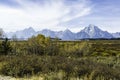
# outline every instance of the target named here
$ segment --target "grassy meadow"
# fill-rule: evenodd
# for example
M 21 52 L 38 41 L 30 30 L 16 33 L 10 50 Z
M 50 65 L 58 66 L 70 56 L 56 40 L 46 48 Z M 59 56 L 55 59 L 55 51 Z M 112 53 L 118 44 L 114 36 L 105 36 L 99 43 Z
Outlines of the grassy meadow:
M 0 42 L 0 75 L 3 76 L 10 76 L 12 80 L 120 80 L 120 40 L 92 40 L 72 41 L 60 41 L 56 39 L 52 41 L 49 37 L 45 37 L 42 35 L 38 35 L 37 37 L 33 37 L 29 39 L 26 41 L 21 41 L 15 40 L 11 41 L 7 40 L 7 39 Z

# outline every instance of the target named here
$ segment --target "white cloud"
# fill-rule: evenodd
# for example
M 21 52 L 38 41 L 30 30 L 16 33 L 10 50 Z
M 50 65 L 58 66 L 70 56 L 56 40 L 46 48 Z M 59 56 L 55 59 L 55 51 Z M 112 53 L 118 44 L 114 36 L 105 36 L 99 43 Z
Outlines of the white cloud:
M 72 15 L 68 15 L 64 17 L 63 17 L 61 21 L 64 22 L 66 22 L 76 18 L 85 16 L 89 14 L 90 14 L 90 10 L 92 9 L 89 8 L 82 8 L 81 12 L 80 10 L 76 15 L 70 16 Z
M 24 29 L 25 27 L 34 26 L 35 29 L 40 29 L 49 28 L 53 29 L 57 28 L 56 26 L 60 23 L 64 22 L 69 21 L 76 18 L 88 15 L 91 11 L 91 7 L 89 5 L 88 0 L 77 0 L 76 3 L 70 2 L 69 3 L 71 4 L 69 4 L 63 0 L 41 0 L 42 1 L 46 1 L 42 4 L 38 2 L 31 2 L 28 0 L 13 0 L 16 1 L 20 6 L 20 8 L 16 8 L 4 6 L 0 6 L 0 27 L 1 27 L 6 31 L 11 31 L 20 29 Z

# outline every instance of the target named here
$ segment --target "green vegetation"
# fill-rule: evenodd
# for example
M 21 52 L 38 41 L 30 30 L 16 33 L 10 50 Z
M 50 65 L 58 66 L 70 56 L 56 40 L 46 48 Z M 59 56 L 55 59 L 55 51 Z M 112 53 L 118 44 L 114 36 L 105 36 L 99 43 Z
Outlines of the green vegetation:
M 4 41 L 2 41 L 2 43 L 0 45 L 0 53 L 4 55 L 5 55 L 9 54 L 12 50 L 12 45 L 11 47 L 10 43 L 6 37 Z
M 37 35 L 39 36 L 35 37 L 34 36 L 26 41 L 16 41 L 18 40 L 12 41 L 8 41 L 7 39 L 0 42 L 0 73 L 1 75 L 10 76 L 18 78 L 29 78 L 32 76 L 41 76 L 43 80 L 91 80 L 119 80 L 120 78 L 120 41 L 118 40 L 96 40 L 84 41 L 86 40 L 80 41 L 66 41 L 52 40 L 48 37 L 44 37 L 43 35 Z M 40 79 L 35 79 L 38 80 Z

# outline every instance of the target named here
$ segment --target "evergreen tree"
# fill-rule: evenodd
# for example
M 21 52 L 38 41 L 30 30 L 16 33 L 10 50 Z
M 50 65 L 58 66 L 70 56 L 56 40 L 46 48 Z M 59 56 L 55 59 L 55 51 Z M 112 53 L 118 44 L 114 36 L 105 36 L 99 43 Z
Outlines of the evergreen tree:
M 8 38 L 5 38 L 5 40 L 3 40 L 0 46 L 0 53 L 6 55 L 10 52 L 11 52 L 12 48 L 9 41 L 8 42 Z

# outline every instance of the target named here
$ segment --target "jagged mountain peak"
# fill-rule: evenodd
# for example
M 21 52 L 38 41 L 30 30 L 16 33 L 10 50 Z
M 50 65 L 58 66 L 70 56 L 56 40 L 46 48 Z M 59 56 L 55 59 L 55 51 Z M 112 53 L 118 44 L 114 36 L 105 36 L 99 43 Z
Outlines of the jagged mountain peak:
M 101 29 L 96 26 L 92 24 L 90 24 L 90 25 L 84 28 L 83 30 L 88 33 L 97 31 L 101 31 Z
M 58 37 L 64 40 L 74 40 L 75 39 L 74 35 L 73 31 L 72 33 L 69 29 L 67 29 L 63 31 L 58 33 L 57 34 Z
M 87 38 L 112 38 L 113 36 L 109 33 L 106 31 L 101 30 L 100 28 L 92 24 L 90 24 L 90 25 L 86 27 L 81 31 L 86 33 L 90 36 Z
M 23 31 L 27 32 L 25 31 L 29 32 L 27 31 L 34 32 L 36 31 L 31 27 L 27 28 L 26 27 Z
M 7 34 L 5 35 L 9 38 L 12 38 L 14 34 L 15 36 L 16 34 L 16 37 L 20 39 L 20 38 L 27 39 L 33 36 L 36 32 L 32 27 L 28 27 L 30 28 L 25 28 L 25 29 L 14 32 L 5 33 Z
M 73 33 L 68 29 L 67 29 L 62 32 L 66 33 Z
M 49 29 L 43 29 L 43 30 L 36 32 L 36 34 L 34 35 L 42 34 L 46 36 L 47 38 L 48 36 L 54 38 L 55 34 L 55 32 Z
M 39 31 L 43 33 L 54 32 L 49 29 L 44 29 L 41 31 Z
M 66 31 L 71 31 L 68 29 L 68 28 L 64 30 Z
M 93 24 L 89 24 L 88 27 L 93 28 L 99 28 L 97 26 Z
M 31 27 L 27 27 L 29 28 L 25 28 L 28 29 L 34 29 Z

